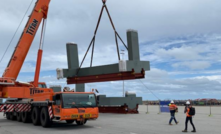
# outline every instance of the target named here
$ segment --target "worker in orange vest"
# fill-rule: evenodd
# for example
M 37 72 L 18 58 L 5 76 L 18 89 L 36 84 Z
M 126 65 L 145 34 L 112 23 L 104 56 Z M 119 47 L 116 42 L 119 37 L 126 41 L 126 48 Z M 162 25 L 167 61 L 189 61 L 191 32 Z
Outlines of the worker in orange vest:
M 185 125 L 185 129 L 181 132 L 187 132 L 187 127 L 189 119 L 191 124 L 193 128 L 194 129 L 190 132 L 196 132 L 195 126 L 194 125 L 192 121 L 192 115 L 189 115 L 190 108 L 192 107 L 192 106 L 189 101 L 186 102 L 186 106 L 184 112 L 185 114 L 186 112 L 186 118 Z
M 169 105 L 169 109 L 170 111 L 171 117 L 169 121 L 169 125 L 173 125 L 171 123 L 173 119 L 177 125 L 179 123 L 176 119 L 175 117 L 175 113 L 177 109 L 177 106 L 175 105 L 173 100 L 172 100 Z

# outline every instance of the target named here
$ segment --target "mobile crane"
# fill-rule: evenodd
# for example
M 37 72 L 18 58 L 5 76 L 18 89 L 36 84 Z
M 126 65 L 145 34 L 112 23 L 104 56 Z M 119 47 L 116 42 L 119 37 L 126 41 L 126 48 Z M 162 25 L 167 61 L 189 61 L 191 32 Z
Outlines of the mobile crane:
M 0 81 L 0 98 L 14 98 L 14 100 L 8 100 L 3 104 L 0 105 L 0 112 L 5 112 L 7 119 L 13 120 L 17 119 L 17 121 L 26 123 L 30 121 L 35 125 L 40 125 L 40 124 L 44 127 L 49 127 L 53 120 L 66 120 L 67 123 L 73 123 L 75 120 L 78 125 L 84 125 L 87 120 L 93 120 L 98 118 L 99 114 L 95 94 L 92 92 L 56 92 L 51 88 L 47 88 L 45 82 L 39 82 L 39 77 L 42 54 L 42 40 L 43 36 L 41 36 L 40 46 L 38 52 L 35 75 L 33 82 L 27 82 L 27 83 L 16 81 L 17 78 L 25 59 L 34 38 L 40 24 L 43 19 L 42 29 L 44 29 L 45 20 L 47 19 L 47 16 L 50 0 L 37 0 L 37 1 L 26 25 L 16 47 Z

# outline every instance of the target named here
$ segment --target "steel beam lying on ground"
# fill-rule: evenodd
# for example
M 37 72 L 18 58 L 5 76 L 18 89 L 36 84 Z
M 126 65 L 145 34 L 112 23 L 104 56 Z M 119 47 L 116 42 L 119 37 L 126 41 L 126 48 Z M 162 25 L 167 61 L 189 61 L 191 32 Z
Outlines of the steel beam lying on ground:
M 137 31 L 132 30 L 128 30 L 127 32 L 128 50 L 128 61 L 119 61 L 119 63 L 107 65 L 99 66 L 92 67 L 82 68 L 79 69 L 79 65 L 78 54 L 77 44 L 69 43 L 67 45 L 67 53 L 68 65 L 68 69 L 61 69 L 56 72 L 60 75 L 58 75 L 58 79 L 61 78 L 67 78 L 67 83 L 70 84 L 79 84 L 83 83 L 102 82 L 109 81 L 124 80 L 128 80 L 144 78 L 145 76 L 145 71 L 149 71 L 150 70 L 150 66 L 149 61 L 140 61 L 139 52 L 138 34 Z

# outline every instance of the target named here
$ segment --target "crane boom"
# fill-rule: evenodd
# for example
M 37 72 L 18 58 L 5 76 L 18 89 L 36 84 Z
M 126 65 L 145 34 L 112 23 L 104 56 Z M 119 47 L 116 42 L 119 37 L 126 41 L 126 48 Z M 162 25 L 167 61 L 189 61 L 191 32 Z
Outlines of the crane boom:
M 12 78 L 15 80 L 16 80 L 23 64 L 34 38 L 40 24 L 42 20 L 47 18 L 48 8 L 50 1 L 51 0 L 38 0 L 35 4 L 35 6 L 24 29 L 22 34 L 12 55 L 7 67 L 6 68 L 2 77 L 5 78 Z

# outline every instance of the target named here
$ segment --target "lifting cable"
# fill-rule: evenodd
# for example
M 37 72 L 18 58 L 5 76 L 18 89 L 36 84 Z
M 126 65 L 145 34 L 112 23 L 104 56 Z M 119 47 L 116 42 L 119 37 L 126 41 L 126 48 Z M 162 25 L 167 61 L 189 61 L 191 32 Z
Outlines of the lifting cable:
M 139 80 L 147 90 L 159 100 L 161 100 L 147 87 L 139 78 Z
M 76 75 L 78 75 L 79 72 L 86 57 L 89 50 L 92 44 L 92 47 L 91 60 L 90 67 L 92 67 L 93 58 L 94 48 L 95 43 L 96 35 L 100 22 L 100 21 L 103 13 L 104 7 L 107 13 L 113 29 L 114 30 L 115 38 L 116 46 L 117 48 L 118 60 L 120 60 L 120 55 L 119 50 L 118 39 L 116 38 L 119 38 L 127 50 L 128 50 L 128 48 L 120 36 L 116 30 L 113 22 L 107 7 L 106 4 L 106 0 L 102 0 L 103 4 L 98 20 L 94 33 L 94 35 L 89 45 L 87 50 L 81 63 L 78 70 Z
M 43 51 L 44 42 L 46 29 L 47 19 L 43 19 L 42 27 L 40 40 L 39 49 L 42 49 Z
M 7 47 L 4 53 L 3 54 L 3 55 L 0 60 L 0 64 L 1 63 L 3 59 L 11 44 L 15 36 L 18 31 L 18 30 L 20 27 L 26 15 L 32 4 L 34 0 L 32 0 L 30 4 L 23 17 L 21 21 L 14 34 Z

